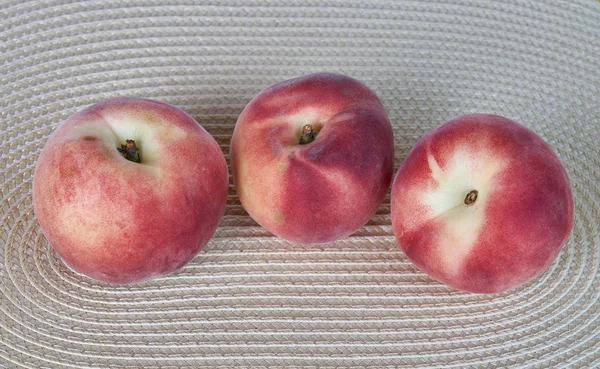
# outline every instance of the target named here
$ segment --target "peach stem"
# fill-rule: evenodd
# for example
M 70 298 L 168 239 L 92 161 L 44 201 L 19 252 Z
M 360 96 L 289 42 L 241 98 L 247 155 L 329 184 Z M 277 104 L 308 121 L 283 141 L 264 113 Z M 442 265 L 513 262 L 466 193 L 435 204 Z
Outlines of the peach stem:
M 128 140 L 130 139 L 126 140 L 126 144 L 122 144 L 120 148 L 116 148 L 124 157 L 126 159 L 133 162 L 140 163 L 141 159 L 139 153 L 139 149 L 136 145 L 135 140 Z
M 311 124 L 306 124 L 303 128 L 299 143 L 301 145 L 307 144 L 312 142 L 315 140 L 317 133 L 313 128 Z
M 464 202 L 466 205 L 470 205 L 474 203 L 477 199 L 478 195 L 478 191 L 476 190 L 471 190 L 466 196 Z

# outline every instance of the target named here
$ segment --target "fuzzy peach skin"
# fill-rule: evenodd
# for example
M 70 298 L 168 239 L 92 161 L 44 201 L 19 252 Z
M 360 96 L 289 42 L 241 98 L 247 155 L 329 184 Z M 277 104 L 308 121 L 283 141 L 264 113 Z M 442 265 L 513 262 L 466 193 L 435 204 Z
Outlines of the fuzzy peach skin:
M 346 237 L 365 224 L 374 215 L 385 196 L 393 175 L 393 132 L 384 107 L 374 92 L 358 80 L 342 75 L 330 73 L 317 73 L 281 82 L 262 91 L 247 105 L 239 117 L 232 137 L 230 151 L 233 176 L 239 199 L 252 218 L 269 231 L 284 239 L 306 244 L 324 243 Z M 318 132 L 315 141 L 302 145 L 298 143 L 305 124 L 312 124 Z
M 411 261 L 420 269 L 434 278 L 455 288 L 476 293 L 496 293 L 517 287 L 546 271 L 570 236 L 573 224 L 573 202 L 570 184 L 564 167 L 549 145 L 532 131 L 511 120 L 495 115 L 473 114 L 453 119 L 430 132 L 413 147 L 395 177 L 391 197 L 391 211 L 393 230 L 399 245 Z M 474 189 L 478 195 L 473 198 Z
M 190 261 L 212 236 L 223 214 L 228 190 L 228 173 L 225 158 L 217 143 L 192 117 L 175 107 L 156 101 L 133 98 L 114 98 L 92 106 L 68 118 L 51 136 L 42 151 L 37 162 L 33 182 L 33 196 L 34 210 L 44 235 L 63 260 L 75 270 L 95 279 L 112 283 L 126 283 L 143 281 L 175 271 Z M 116 149 L 128 139 L 134 140 L 140 149 L 140 164 L 128 160 Z

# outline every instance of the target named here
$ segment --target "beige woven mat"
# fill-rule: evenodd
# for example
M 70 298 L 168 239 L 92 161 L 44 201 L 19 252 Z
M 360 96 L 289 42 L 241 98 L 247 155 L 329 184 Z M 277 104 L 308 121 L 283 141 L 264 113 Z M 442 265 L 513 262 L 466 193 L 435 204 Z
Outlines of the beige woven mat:
M 600 2 L 590 1 L 538 1 L 480 2 L 468 0 L 423 1 L 297 0 L 152 0 L 146 1 L 0 0 L 0 367 L 13 368 L 234 368 L 418 368 L 515 367 L 524 368 L 599 367 L 600 210 Z M 447 288 L 415 269 L 396 246 L 391 232 L 388 197 L 373 220 L 346 240 L 316 247 L 299 246 L 279 240 L 257 226 L 241 207 L 232 187 L 225 216 L 212 241 L 189 265 L 176 274 L 144 284 L 118 287 L 104 285 L 70 271 L 55 255 L 41 233 L 32 210 L 31 181 L 37 154 L 60 121 L 83 107 L 113 96 L 144 96 L 171 103 L 189 112 L 216 138 L 226 153 L 237 115 L 254 94 L 274 82 L 314 71 L 337 71 L 361 79 L 381 96 L 395 128 L 396 169 L 421 134 L 453 117 L 472 112 L 490 112 L 510 117 L 537 131 L 559 154 L 571 176 L 577 208 L 573 236 L 549 271 L 518 290 L 490 296 L 468 294 Z

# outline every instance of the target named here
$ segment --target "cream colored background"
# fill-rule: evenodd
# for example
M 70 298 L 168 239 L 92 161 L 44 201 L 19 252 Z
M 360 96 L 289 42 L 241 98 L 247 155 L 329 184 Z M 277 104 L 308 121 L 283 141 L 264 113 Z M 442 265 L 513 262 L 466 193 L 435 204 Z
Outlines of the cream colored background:
M 424 368 L 509 367 L 532 368 L 600 366 L 599 279 L 600 139 L 600 3 L 593 1 L 432 1 L 304 0 L 122 1 L 0 0 L 0 368 L 196 368 L 200 367 L 239 368 Z M 185 109 L 217 139 L 226 154 L 237 115 L 254 94 L 274 82 L 314 71 L 337 71 L 359 78 L 377 92 L 386 106 L 395 129 L 396 169 L 420 135 L 452 117 L 472 112 L 490 112 L 510 117 L 537 131 L 559 154 L 571 176 L 576 204 L 575 232 L 549 272 L 517 290 L 487 297 L 451 290 L 416 270 L 396 246 L 390 228 L 389 197 L 369 224 L 348 239 L 316 247 L 294 245 L 273 237 L 248 218 L 231 187 L 226 214 L 212 241 L 186 268 L 171 276 L 139 285 L 110 287 L 73 273 L 59 261 L 40 232 L 31 206 L 31 181 L 36 158 L 52 130 L 67 116 L 93 103 L 113 96 L 137 96 L 159 99 Z

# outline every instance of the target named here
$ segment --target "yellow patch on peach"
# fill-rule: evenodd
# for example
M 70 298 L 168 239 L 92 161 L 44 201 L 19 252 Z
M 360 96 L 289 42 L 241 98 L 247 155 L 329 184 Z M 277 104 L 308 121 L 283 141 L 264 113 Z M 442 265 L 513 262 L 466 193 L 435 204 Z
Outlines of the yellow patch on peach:
M 285 158 L 278 162 L 278 168 L 280 172 L 284 172 L 288 169 L 289 165 L 289 160 L 286 158 Z
M 271 165 L 263 165 L 258 168 L 249 168 L 245 160 L 236 161 L 234 172 L 236 176 L 236 190 L 241 201 L 244 202 L 246 210 L 260 214 L 261 219 L 270 219 L 278 221 L 268 210 L 280 206 L 277 202 L 280 177 L 277 173 L 283 173 L 282 165 L 286 165 L 287 157 L 280 161 L 271 163 Z M 266 202 L 260 201 L 260 197 L 255 196 L 255 193 L 268 192 L 269 196 L 265 196 Z M 257 176 L 256 173 L 262 173 Z
M 138 147 L 139 147 L 143 165 L 148 165 L 152 166 L 162 159 L 154 154 L 158 151 L 158 146 L 162 146 L 169 145 L 184 139 L 188 135 L 185 130 L 173 125 L 169 125 L 165 122 L 159 126 L 155 126 L 151 123 L 141 120 L 136 116 L 125 116 L 123 121 L 118 121 L 110 117 L 106 117 L 107 125 L 101 125 L 96 122 L 80 124 L 73 129 L 72 137 L 97 137 L 101 138 L 100 142 L 112 142 L 117 154 L 116 148 L 129 139 L 135 140 Z M 155 115 L 155 119 L 160 119 Z
M 132 118 L 133 118 L 148 125 L 157 125 L 164 124 L 163 119 L 156 114 L 149 112 L 140 112 L 136 114 L 132 114 Z
M 276 224 L 281 225 L 285 224 L 285 218 L 281 211 L 277 209 L 274 215 L 274 220 Z
M 425 191 L 425 202 L 428 206 L 430 219 L 437 219 L 443 227 L 437 248 L 440 264 L 447 274 L 454 275 L 458 274 L 463 261 L 471 250 L 478 238 L 485 220 L 485 210 L 487 197 L 492 190 L 493 177 L 504 169 L 508 163 L 508 159 L 499 157 L 497 153 L 462 146 L 453 151 L 446 164 L 444 169 L 438 164 L 433 155 L 428 154 L 428 163 L 434 183 Z M 478 190 L 477 201 L 469 205 L 465 204 L 465 198 L 471 190 Z

